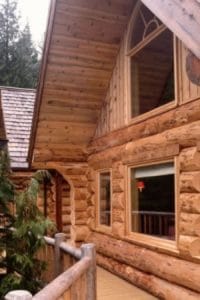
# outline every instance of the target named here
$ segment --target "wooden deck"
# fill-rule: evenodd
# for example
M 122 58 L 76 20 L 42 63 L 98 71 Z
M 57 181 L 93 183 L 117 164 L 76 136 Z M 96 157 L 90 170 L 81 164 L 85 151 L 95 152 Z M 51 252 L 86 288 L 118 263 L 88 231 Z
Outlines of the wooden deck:
M 155 300 L 159 298 L 157 298 L 134 286 L 130 284 L 124 280 L 103 269 L 98 267 L 97 272 L 97 293 L 98 295 L 97 300 Z

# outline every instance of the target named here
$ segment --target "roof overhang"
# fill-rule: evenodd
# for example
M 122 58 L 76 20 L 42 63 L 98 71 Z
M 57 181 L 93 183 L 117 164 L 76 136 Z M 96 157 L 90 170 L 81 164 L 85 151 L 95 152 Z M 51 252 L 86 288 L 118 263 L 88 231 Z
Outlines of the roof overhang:
M 56 0 L 52 0 L 50 11 L 46 38 L 36 102 L 31 144 L 28 158 L 36 162 L 59 161 L 66 161 L 70 162 L 85 161 L 87 157 L 87 146 L 93 137 L 100 110 L 103 103 L 122 37 L 133 8 L 137 0 Z M 196 0 L 140 0 L 200 59 L 200 3 Z

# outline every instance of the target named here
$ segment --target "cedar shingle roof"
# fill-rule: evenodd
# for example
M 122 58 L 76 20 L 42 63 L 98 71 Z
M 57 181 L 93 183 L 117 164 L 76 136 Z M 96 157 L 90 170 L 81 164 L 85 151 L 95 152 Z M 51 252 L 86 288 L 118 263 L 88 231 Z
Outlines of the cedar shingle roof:
M 11 163 L 11 168 L 28 168 L 27 156 L 28 158 L 28 151 L 30 140 L 30 135 L 32 123 L 34 106 L 35 100 L 35 90 L 15 88 L 11 88 L 3 87 L 1 90 L 1 97 L 3 114 L 6 133 L 6 136 L 8 140 L 8 146 Z

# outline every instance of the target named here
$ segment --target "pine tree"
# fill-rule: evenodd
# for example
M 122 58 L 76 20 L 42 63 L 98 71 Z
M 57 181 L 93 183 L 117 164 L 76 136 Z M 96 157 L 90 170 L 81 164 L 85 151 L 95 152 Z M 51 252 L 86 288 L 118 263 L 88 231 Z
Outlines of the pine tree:
M 0 0 L 0 44 L 0 85 L 21 87 L 28 88 L 35 88 L 37 83 L 37 78 L 39 66 L 38 55 L 37 51 L 33 44 L 30 29 L 28 23 L 23 30 L 20 29 L 19 22 L 19 17 L 17 14 L 17 0 Z
M 16 11 L 17 7 L 16 1 L 10 0 L 4 0 L 0 6 L 0 29 L 1 27 L 0 34 L 0 85 L 13 86 L 13 75 L 15 72 L 14 56 L 16 49 L 16 42 L 19 37 L 19 18 Z
M 39 65 L 38 57 L 38 53 L 36 49 L 33 44 L 29 25 L 28 23 L 20 34 L 19 40 L 17 41 L 16 46 L 15 58 L 16 64 L 16 71 L 14 81 L 14 85 L 17 86 L 21 86 L 25 88 L 36 87 L 38 75 Z

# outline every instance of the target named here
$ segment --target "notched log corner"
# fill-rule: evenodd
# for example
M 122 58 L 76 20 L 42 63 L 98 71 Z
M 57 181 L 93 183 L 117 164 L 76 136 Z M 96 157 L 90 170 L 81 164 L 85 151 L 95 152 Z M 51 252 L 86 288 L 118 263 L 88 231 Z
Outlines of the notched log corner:
M 200 59 L 198 59 L 190 50 L 186 58 L 186 70 L 188 77 L 191 81 L 193 83 L 199 86 L 200 86 Z

